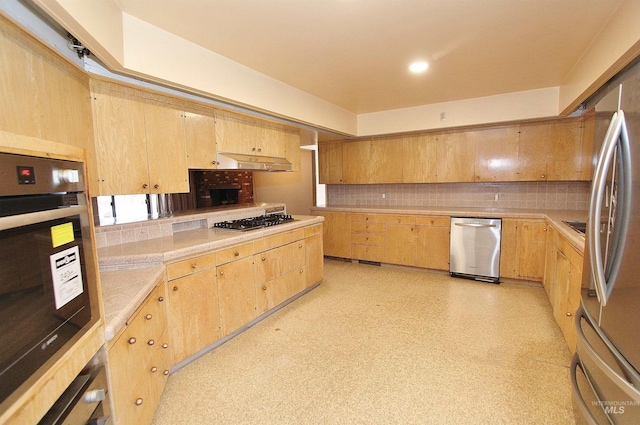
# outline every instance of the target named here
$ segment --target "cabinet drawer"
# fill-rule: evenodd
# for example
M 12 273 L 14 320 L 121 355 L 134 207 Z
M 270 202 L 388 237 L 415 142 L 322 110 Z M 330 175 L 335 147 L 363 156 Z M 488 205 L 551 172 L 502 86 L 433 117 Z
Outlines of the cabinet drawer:
M 254 241 L 254 252 L 258 253 L 264 251 L 288 244 L 294 241 L 304 239 L 305 235 L 305 229 L 301 228 L 302 229 L 298 229 L 277 234 L 258 239 L 259 240 Z
M 257 282 L 266 282 L 285 274 L 295 269 L 301 268 L 304 264 L 305 260 L 305 239 L 257 254 L 253 257 L 256 270 L 256 276 Z
M 323 230 L 323 226 L 320 224 L 304 228 L 304 237 L 307 238 L 317 234 L 322 234 Z
M 353 233 L 351 239 L 353 244 L 361 245 L 380 246 L 384 246 L 384 236 L 375 234 L 361 233 Z
M 380 233 L 380 234 L 384 233 L 384 223 L 380 223 L 358 222 L 352 222 L 351 227 L 352 233 Z
M 355 259 L 371 261 L 382 262 L 384 259 L 384 247 L 360 245 L 352 244 L 352 255 Z
M 411 225 L 415 224 L 416 219 L 414 216 L 402 215 L 385 215 L 384 218 L 384 222 L 388 224 L 402 224 Z
M 438 227 L 450 227 L 450 216 L 417 216 L 416 219 L 416 224 L 421 225 L 431 226 Z
M 243 258 L 253 254 L 254 250 L 253 243 L 247 243 L 249 244 L 240 245 L 235 247 L 222 250 L 216 253 L 216 264 L 219 265 L 223 264 Z
M 198 271 L 210 268 L 215 267 L 216 263 L 216 253 L 212 253 L 206 255 L 195 257 L 177 262 L 173 263 L 167 265 L 167 276 L 168 280 L 172 280 Z
M 351 222 L 354 223 L 358 222 L 359 223 L 383 223 L 384 221 L 384 216 L 382 215 L 370 214 L 351 214 Z

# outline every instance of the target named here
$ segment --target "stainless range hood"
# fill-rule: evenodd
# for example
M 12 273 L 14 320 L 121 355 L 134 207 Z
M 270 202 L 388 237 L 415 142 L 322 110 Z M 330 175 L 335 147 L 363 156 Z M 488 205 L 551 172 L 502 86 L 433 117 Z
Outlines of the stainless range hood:
M 217 168 L 221 170 L 235 170 L 258 171 L 292 171 L 292 163 L 285 158 L 281 157 L 277 157 L 261 156 L 222 152 L 217 152 Z

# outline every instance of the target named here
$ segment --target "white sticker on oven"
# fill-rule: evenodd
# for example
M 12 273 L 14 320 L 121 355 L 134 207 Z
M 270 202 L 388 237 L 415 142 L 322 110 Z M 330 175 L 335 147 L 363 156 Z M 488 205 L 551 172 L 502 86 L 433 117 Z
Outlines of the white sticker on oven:
M 50 260 L 53 280 L 54 295 L 56 308 L 58 310 L 83 292 L 83 285 L 79 251 L 78 245 L 70 248 L 50 256 Z

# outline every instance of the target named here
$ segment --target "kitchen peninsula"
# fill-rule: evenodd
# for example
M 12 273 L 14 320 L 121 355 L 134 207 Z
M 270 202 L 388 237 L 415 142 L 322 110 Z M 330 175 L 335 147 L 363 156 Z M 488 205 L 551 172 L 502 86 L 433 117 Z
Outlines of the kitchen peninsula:
M 133 228 L 147 236 L 149 226 L 167 226 L 165 236 L 103 246 L 98 251 L 104 303 L 109 375 L 112 383 L 112 396 L 118 423 L 147 423 L 151 421 L 168 375 L 172 369 L 176 370 L 223 343 L 273 312 L 317 286 L 323 278 L 322 217 L 295 216 L 293 221 L 249 231 L 240 231 L 212 228 L 214 223 L 264 214 L 266 205 L 206 211 L 146 222 L 97 228 L 97 234 L 123 232 Z M 132 377 L 138 384 L 131 387 Z

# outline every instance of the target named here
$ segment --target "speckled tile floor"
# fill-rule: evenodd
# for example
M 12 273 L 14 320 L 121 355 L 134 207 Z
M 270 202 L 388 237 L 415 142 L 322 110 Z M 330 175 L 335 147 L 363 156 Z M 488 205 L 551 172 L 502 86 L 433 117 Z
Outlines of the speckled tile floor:
M 452 278 L 447 275 L 388 267 L 381 267 L 325 260 L 325 281 L 320 286 L 225 344 L 170 376 L 154 420 L 153 425 L 203 424 L 574 424 L 571 405 L 569 372 L 570 354 L 552 315 L 550 304 L 542 287 L 509 283 L 497 285 Z

